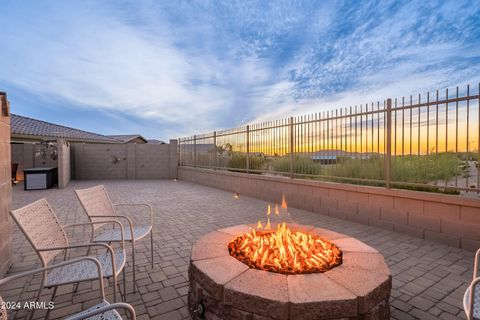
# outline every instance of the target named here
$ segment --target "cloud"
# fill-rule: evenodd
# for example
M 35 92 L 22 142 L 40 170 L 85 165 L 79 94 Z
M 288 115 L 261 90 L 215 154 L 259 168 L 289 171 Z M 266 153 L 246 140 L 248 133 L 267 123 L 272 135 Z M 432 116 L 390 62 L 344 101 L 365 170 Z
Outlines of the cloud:
M 6 1 L 0 7 L 11 13 L 0 20 L 4 46 L 0 52 L 0 84 L 25 90 L 45 99 L 63 100 L 73 110 L 95 110 L 158 123 L 158 130 L 164 137 L 212 131 L 248 123 L 347 106 L 479 80 L 480 38 L 477 34 L 479 9 L 471 6 L 468 1 L 444 1 L 399 3 L 394 1 L 337 2 L 332 4 L 315 1 L 298 3 L 284 2 L 216 1 L 170 2 L 140 1 L 133 3 L 120 1 L 104 2 L 89 1 L 61 3 L 56 1 L 26 2 Z

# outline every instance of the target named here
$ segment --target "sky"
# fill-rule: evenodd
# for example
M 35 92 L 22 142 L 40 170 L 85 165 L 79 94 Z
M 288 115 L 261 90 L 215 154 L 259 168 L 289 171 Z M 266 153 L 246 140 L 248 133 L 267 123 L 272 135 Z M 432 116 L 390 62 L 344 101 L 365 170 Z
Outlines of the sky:
M 480 4 L 477 0 L 428 1 L 180 1 L 115 0 L 91 1 L 1 0 L 0 5 L 0 91 L 6 91 L 14 113 L 102 134 L 140 134 L 145 137 L 165 140 L 253 123 L 326 110 L 470 83 L 477 89 L 480 77 Z

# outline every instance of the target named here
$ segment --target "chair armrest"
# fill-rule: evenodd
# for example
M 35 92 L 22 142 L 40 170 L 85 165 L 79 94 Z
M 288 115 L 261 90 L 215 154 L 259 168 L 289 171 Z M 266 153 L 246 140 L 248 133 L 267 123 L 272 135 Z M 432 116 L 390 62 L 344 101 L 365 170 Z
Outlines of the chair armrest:
M 475 290 L 476 286 L 480 283 L 480 277 L 476 278 L 471 282 L 471 283 L 469 287 L 470 293 L 469 301 L 469 305 L 467 306 L 464 305 L 465 311 L 466 312 L 468 316 L 468 319 L 474 319 L 473 314 L 474 299 L 475 295 Z M 467 312 L 467 308 L 465 307 L 468 307 L 468 312 Z
M 130 230 L 131 232 L 132 240 L 133 238 L 133 233 L 134 235 L 133 227 L 133 223 L 129 217 L 122 215 L 94 215 L 92 216 L 88 216 L 91 218 L 102 218 L 106 217 L 117 218 L 121 218 L 126 219 L 129 225 Z M 103 223 L 105 222 L 100 222 Z
M 79 320 L 88 318 L 96 315 L 101 314 L 110 310 L 117 309 L 125 309 L 129 312 L 130 318 L 130 319 L 135 320 L 136 318 L 136 314 L 134 309 L 130 304 L 124 303 L 115 303 L 93 310 L 92 311 L 81 315 L 70 317 L 69 320 Z
M 67 228 L 80 226 L 89 225 L 101 224 L 110 223 L 118 224 L 120 226 L 121 232 L 121 243 L 123 252 L 125 250 L 124 237 L 124 230 L 123 226 L 119 221 L 115 220 L 106 220 L 104 221 L 86 222 L 80 223 L 70 224 L 62 226 L 63 229 Z
M 153 209 L 151 205 L 146 203 L 116 203 L 118 204 L 113 204 L 114 207 L 121 206 L 144 206 L 148 208 L 149 209 L 150 217 L 150 225 L 153 226 Z
M 105 299 L 105 294 L 103 280 L 103 273 L 102 268 L 100 262 L 96 258 L 87 256 L 83 257 L 76 258 L 56 264 L 42 268 L 37 269 L 23 272 L 12 275 L 2 279 L 0 279 L 0 286 L 10 281 L 20 278 L 33 275 L 39 273 L 45 272 L 50 270 L 69 265 L 85 260 L 89 260 L 95 263 L 98 273 L 98 277 L 102 298 Z
M 89 243 L 88 244 L 84 244 L 65 246 L 59 247 L 41 248 L 36 250 L 40 252 L 43 251 L 62 250 L 66 250 L 74 248 L 90 247 L 97 246 L 105 247 L 109 252 L 111 257 L 112 266 L 112 270 L 115 274 L 117 270 L 115 263 L 115 260 L 114 251 L 112 247 L 104 243 Z M 119 223 L 122 229 L 122 250 L 125 257 L 125 252 L 123 236 L 123 226 Z M 81 225 L 83 224 L 78 224 Z
M 476 252 L 474 261 L 474 265 L 473 278 L 475 280 L 478 276 L 478 271 L 480 256 L 480 250 L 479 248 Z

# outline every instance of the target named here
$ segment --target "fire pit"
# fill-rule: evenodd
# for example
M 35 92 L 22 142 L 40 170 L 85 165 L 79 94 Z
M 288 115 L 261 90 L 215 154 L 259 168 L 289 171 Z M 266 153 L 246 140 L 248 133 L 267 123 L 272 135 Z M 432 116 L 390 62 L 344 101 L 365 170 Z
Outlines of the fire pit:
M 389 319 L 389 301 L 391 286 L 391 276 L 382 256 L 374 249 L 356 239 L 325 229 L 308 226 L 296 225 L 289 227 L 285 224 L 281 224 L 274 230 L 270 230 L 270 219 L 265 227 L 260 225 L 253 229 L 246 224 L 219 230 L 206 235 L 193 246 L 189 271 L 190 289 L 188 299 L 189 308 L 193 319 L 366 319 Z
M 263 231 L 263 227 L 259 230 L 255 229 L 238 237 L 228 244 L 229 254 L 252 268 L 286 274 L 294 274 L 324 272 L 342 263 L 341 251 L 332 243 L 325 239 L 313 234 L 302 232 L 301 230 L 293 231 L 283 222 L 277 226 L 277 230 L 270 230 L 270 226 Z

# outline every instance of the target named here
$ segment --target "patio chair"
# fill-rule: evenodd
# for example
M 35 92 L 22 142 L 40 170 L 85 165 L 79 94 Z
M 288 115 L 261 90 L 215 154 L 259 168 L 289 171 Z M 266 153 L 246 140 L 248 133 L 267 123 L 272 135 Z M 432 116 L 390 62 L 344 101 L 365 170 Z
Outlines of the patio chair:
M 480 249 L 476 251 L 474 263 L 473 279 L 469 287 L 466 289 L 463 300 L 463 306 L 468 320 L 480 319 L 480 277 L 478 277 L 478 266 L 480 255 Z
M 80 264 L 91 267 L 96 270 L 97 278 L 99 282 L 99 288 L 101 292 L 101 302 L 81 312 L 67 317 L 68 320 L 93 319 L 122 319 L 122 318 L 116 309 L 125 309 L 129 314 L 131 319 L 136 319 L 135 309 L 131 305 L 124 303 L 115 303 L 111 304 L 106 300 L 103 280 L 103 276 L 101 264 L 98 260 L 92 257 L 81 257 L 79 258 L 73 259 L 43 268 L 19 273 L 2 279 L 0 279 L 0 287 L 10 281 L 40 273 L 45 273 L 60 268 L 64 268 L 76 264 Z M 7 311 L 5 308 L 2 297 L 0 295 L 0 320 L 7 320 Z
M 79 223 L 62 226 L 59 221 L 54 211 L 45 198 L 43 198 L 34 202 L 19 209 L 11 210 L 11 215 L 32 246 L 39 257 L 44 268 L 60 254 L 64 252 L 64 260 L 67 260 L 69 250 L 76 248 L 86 248 L 91 249 L 92 247 L 105 248 L 107 252 L 95 256 L 101 263 L 103 270 L 103 276 L 107 278 L 113 277 L 114 286 L 113 290 L 114 296 L 114 302 L 117 302 L 117 277 L 123 270 L 124 297 L 125 295 L 125 275 L 124 268 L 126 261 L 123 232 L 123 228 L 122 224 L 115 220 L 102 221 L 102 223 L 110 223 L 119 225 L 119 229 L 121 248 L 114 251 L 111 246 L 103 243 L 88 243 L 73 245 L 69 245 L 69 240 L 64 229 L 87 225 L 92 226 L 100 222 L 91 222 Z M 97 277 L 96 268 L 92 264 L 86 265 L 82 262 L 66 265 L 63 267 L 54 269 L 51 273 L 44 272 L 40 290 L 37 297 L 37 302 L 44 287 L 54 287 L 52 298 L 54 297 L 58 286 L 61 285 L 93 280 Z
M 113 204 L 104 186 L 100 185 L 91 188 L 75 190 L 76 194 L 91 222 L 101 222 L 107 219 L 123 219 L 129 224 L 125 229 L 125 241 L 132 242 L 133 277 L 133 290 L 136 291 L 136 277 L 135 242 L 150 234 L 150 244 L 151 262 L 152 268 L 154 264 L 153 255 L 153 211 L 151 205 L 144 203 L 139 204 L 131 203 L 127 203 Z M 135 207 L 143 206 L 149 210 L 150 225 L 140 225 L 134 224 L 130 218 L 124 215 L 118 215 L 115 208 L 120 206 Z M 92 233 L 92 242 L 113 242 L 120 241 L 120 233 L 118 229 L 104 229 L 101 224 L 96 224 Z M 98 232 L 94 235 L 95 231 L 100 228 Z

